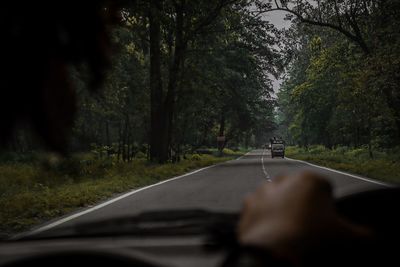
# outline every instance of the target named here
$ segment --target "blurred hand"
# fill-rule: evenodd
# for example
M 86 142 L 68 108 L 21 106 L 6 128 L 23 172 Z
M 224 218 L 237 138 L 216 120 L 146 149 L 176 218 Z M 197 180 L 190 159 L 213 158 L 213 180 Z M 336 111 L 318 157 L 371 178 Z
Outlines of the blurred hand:
M 360 226 L 355 225 L 347 221 L 336 213 L 332 193 L 331 185 L 322 177 L 313 173 L 305 172 L 294 176 L 279 177 L 261 187 L 254 193 L 246 198 L 239 223 L 238 236 L 240 242 L 244 245 L 261 247 L 271 251 L 275 255 L 297 263 L 309 254 L 330 242 L 341 240 L 346 240 L 370 235 L 369 230 Z

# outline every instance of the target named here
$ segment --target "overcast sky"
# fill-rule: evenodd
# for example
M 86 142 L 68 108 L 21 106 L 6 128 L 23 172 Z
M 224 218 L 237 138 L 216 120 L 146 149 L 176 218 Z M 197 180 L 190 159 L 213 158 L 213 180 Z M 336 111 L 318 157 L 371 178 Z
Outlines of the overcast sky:
M 279 29 L 286 28 L 290 27 L 291 23 L 290 21 L 285 21 L 284 19 L 286 12 L 280 11 L 273 11 L 271 12 L 265 13 L 263 16 L 264 19 L 269 21 L 273 24 Z M 281 80 L 277 80 L 271 76 L 271 77 L 273 80 L 273 86 L 275 93 L 279 90 Z

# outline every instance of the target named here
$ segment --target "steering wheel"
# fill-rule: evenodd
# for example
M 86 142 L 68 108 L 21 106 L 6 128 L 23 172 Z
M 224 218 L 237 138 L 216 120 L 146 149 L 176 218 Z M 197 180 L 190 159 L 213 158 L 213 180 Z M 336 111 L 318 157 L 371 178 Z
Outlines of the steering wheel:
M 385 188 L 367 191 L 340 198 L 336 201 L 336 206 L 339 213 L 346 218 L 351 221 L 358 224 L 367 226 L 373 229 L 377 234 L 387 238 L 392 238 L 396 235 L 399 236 L 400 216 L 398 211 L 400 202 L 400 187 L 393 187 L 391 188 Z

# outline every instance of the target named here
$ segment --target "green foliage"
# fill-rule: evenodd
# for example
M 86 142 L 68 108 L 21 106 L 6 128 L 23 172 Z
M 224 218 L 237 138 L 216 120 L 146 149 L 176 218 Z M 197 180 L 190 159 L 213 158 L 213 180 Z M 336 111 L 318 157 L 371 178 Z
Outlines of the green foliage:
M 327 150 L 326 149 L 324 146 L 320 145 L 315 145 L 317 146 L 311 146 L 308 150 L 307 152 L 311 154 L 319 154 Z
M 224 155 L 229 156 L 239 156 L 243 154 L 243 152 L 241 151 L 236 151 L 226 148 L 224 148 L 223 151 L 222 151 Z
M 146 159 L 147 158 L 146 154 L 140 151 L 135 155 L 135 158 L 140 159 Z
M 152 134 L 151 119 L 152 102 L 157 101 L 163 102 L 162 107 L 166 107 L 166 96 L 169 91 L 174 91 L 175 96 L 168 148 L 179 156 L 200 147 L 215 147 L 215 138 L 222 131 L 227 138 L 227 146 L 255 146 L 266 142 L 268 132 L 274 128 L 274 101 L 271 96 L 272 92 L 271 80 L 267 73 L 276 75 L 280 69 L 279 55 L 274 48 L 278 43 L 278 33 L 270 23 L 253 15 L 248 9 L 253 3 L 241 1 L 234 3 L 228 1 L 182 2 L 185 13 L 185 26 L 183 35 L 188 38 L 179 73 L 171 72 L 169 62 L 173 62 L 175 54 L 170 52 L 175 49 L 177 34 L 176 23 L 177 11 L 173 1 L 163 1 L 163 7 L 160 14 L 162 35 L 160 41 L 160 66 L 162 85 L 161 99 L 151 101 L 150 87 L 149 18 L 149 1 L 139 1 L 134 6 L 125 8 L 122 23 L 112 33 L 115 44 L 120 48 L 118 54 L 114 55 L 112 69 L 108 76 L 101 95 L 96 97 L 88 94 L 83 82 L 87 76 L 84 70 L 76 70 L 73 74 L 74 79 L 80 88 L 78 96 L 81 106 L 75 126 L 71 146 L 72 151 L 84 151 L 91 150 L 102 158 L 106 154 L 115 154 L 119 160 L 128 161 L 138 157 L 138 152 L 149 154 L 143 148 L 150 144 Z M 218 8 L 221 2 L 222 7 L 212 19 L 206 20 L 213 9 Z M 171 77 L 177 73 L 177 80 L 174 89 L 169 89 Z M 208 22 L 197 32 L 193 33 L 202 21 Z M 157 140 L 162 138 L 162 130 L 156 133 Z M 162 117 L 166 116 L 167 112 L 162 111 Z
M 374 158 L 370 158 L 368 147 L 359 148 L 338 147 L 334 149 L 329 149 L 318 144 L 317 146 L 310 146 L 308 150 L 297 146 L 290 146 L 286 148 L 286 153 L 287 157 L 308 161 L 324 166 L 357 174 L 363 175 L 367 177 L 394 183 L 400 183 L 400 174 L 398 170 L 400 169 L 400 158 L 398 153 L 399 147 L 395 148 L 392 150 L 383 150 L 374 152 Z
M 351 40 L 340 32 L 328 27 L 312 26 L 298 23 L 294 23 L 291 29 L 287 31 L 285 39 L 289 44 L 288 65 L 286 78 L 278 95 L 279 111 L 278 109 L 279 134 L 285 137 L 288 143 L 308 147 L 315 144 L 321 144 L 327 147 L 368 147 L 369 158 L 381 150 L 389 149 L 400 144 L 400 106 L 399 89 L 400 77 L 398 71 L 400 64 L 400 35 L 397 30 L 400 23 L 400 6 L 398 1 L 386 1 L 378 6 L 371 4 L 368 16 L 357 17 L 355 22 L 362 34 Z M 334 16 L 329 15 L 333 7 L 328 1 L 322 1 L 320 10 L 314 10 L 313 16 L 320 13 L 320 19 L 335 24 L 343 17 L 350 4 L 344 2 L 339 4 L 338 9 Z M 340 27 L 351 34 L 358 35 L 343 21 Z M 366 6 L 356 4 L 353 8 L 363 10 Z M 297 6 L 305 1 L 298 1 Z M 313 9 L 313 5 L 306 8 Z M 315 16 L 309 19 L 316 20 Z
M 198 161 L 201 160 L 201 156 L 198 154 L 193 154 L 192 156 L 191 154 L 190 160 L 194 161 Z
M 0 162 L 19 163 L 28 163 L 37 160 L 39 156 L 39 153 L 35 152 L 30 152 L 22 153 L 11 151 L 8 151 L 0 153 Z
M 274 119 L 275 100 L 273 99 L 272 76 L 277 76 L 282 69 L 281 55 L 276 48 L 279 44 L 280 33 L 271 23 L 259 16 L 255 16 L 251 9 L 257 1 L 233 1 L 223 0 L 197 1 L 160 1 L 161 6 L 158 12 L 160 35 L 156 45 L 159 51 L 159 61 L 151 68 L 152 57 L 150 31 L 150 9 L 154 1 L 139 0 L 124 7 L 120 20 L 110 33 L 114 47 L 111 59 L 111 67 L 105 76 L 102 88 L 94 95 L 87 90 L 91 82 L 91 69 L 87 64 L 77 65 L 70 69 L 71 84 L 75 85 L 78 111 L 76 117 L 68 149 L 71 153 L 92 151 L 99 158 L 114 156 L 120 161 L 128 162 L 136 158 L 143 158 L 142 152 L 151 160 L 154 152 L 151 148 L 156 146 L 152 141 L 160 146 L 157 150 L 162 150 L 168 155 L 166 161 L 174 160 L 200 147 L 216 147 L 216 136 L 221 135 L 226 136 L 226 147 L 242 147 L 259 146 L 267 141 L 268 135 L 276 126 Z M 34 150 L 39 146 L 25 134 L 15 136 L 12 146 L 13 151 L 24 152 Z M 156 83 L 160 88 L 156 98 L 150 87 Z M 182 27 L 178 27 L 178 12 L 183 15 Z M 21 161 L 17 155 L 8 155 L 12 161 Z M 156 79 L 151 73 L 151 69 L 157 69 Z M 178 47 L 180 52 L 176 53 Z

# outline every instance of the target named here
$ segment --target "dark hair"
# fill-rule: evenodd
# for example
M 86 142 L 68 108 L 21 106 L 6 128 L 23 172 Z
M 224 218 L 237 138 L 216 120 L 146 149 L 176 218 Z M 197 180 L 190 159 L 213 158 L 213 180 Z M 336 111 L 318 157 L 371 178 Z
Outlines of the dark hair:
M 115 20 L 116 10 L 106 1 L 92 1 L 60 0 L 56 1 L 6 1 L 1 4 L 0 15 L 1 52 L 0 93 L 0 143 L 5 144 L 10 140 L 18 123 L 28 123 L 50 149 L 60 152 L 64 152 L 68 134 L 72 127 L 76 107 L 75 90 L 70 79 L 69 66 L 85 63 L 89 74 L 89 87 L 93 90 L 97 88 L 102 79 L 109 62 L 110 44 L 108 33 L 108 25 Z

